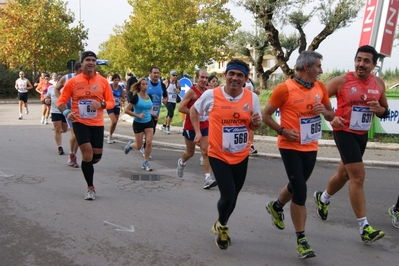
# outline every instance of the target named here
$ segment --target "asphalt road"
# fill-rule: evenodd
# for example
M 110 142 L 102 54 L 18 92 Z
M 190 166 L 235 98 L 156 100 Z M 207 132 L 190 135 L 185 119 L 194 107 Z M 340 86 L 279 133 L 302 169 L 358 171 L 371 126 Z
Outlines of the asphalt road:
M 289 212 L 289 206 L 285 206 L 286 229 L 281 231 L 274 228 L 265 209 L 265 202 L 276 198 L 281 188 L 287 180 L 281 161 L 277 159 L 250 158 L 247 180 L 229 223 L 232 246 L 226 251 L 217 250 L 210 228 L 217 218 L 216 203 L 220 194 L 217 189 L 202 190 L 203 177 L 198 154 L 188 163 L 184 179 L 175 178 L 175 165 L 182 151 L 170 149 L 154 148 L 151 166 L 155 169 L 151 174 L 159 176 L 159 181 L 131 181 L 132 175 L 149 174 L 141 170 L 142 157 L 138 151 L 132 151 L 127 156 L 123 152 L 124 143 L 104 144 L 104 153 L 101 162 L 95 165 L 96 200 L 91 202 L 83 199 L 86 189 L 86 185 L 80 169 L 69 168 L 66 164 L 67 156 L 59 156 L 53 139 L 52 125 L 39 125 L 39 116 L 30 113 L 22 122 L 7 113 L 4 105 L 0 105 L 0 265 L 303 265 L 396 265 L 399 251 L 399 230 L 392 227 L 386 210 L 395 202 L 398 192 L 398 173 L 396 168 L 367 168 L 366 190 L 368 219 L 372 226 L 385 231 L 386 236 L 377 242 L 364 245 L 360 239 L 357 222 L 351 209 L 348 198 L 348 186 L 333 197 L 328 220 L 323 222 L 316 217 L 312 193 L 325 187 L 329 178 L 336 169 L 336 164 L 318 163 L 308 184 L 308 215 L 306 235 L 318 257 L 304 261 L 299 260 L 296 254 L 295 235 Z M 64 144 L 69 136 L 67 132 L 64 136 Z

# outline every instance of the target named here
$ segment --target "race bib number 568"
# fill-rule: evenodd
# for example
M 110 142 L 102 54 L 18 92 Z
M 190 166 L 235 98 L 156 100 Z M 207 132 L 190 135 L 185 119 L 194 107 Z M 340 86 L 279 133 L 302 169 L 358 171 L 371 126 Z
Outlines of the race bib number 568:
M 238 152 L 243 150 L 247 147 L 248 139 L 249 141 L 249 136 L 248 131 L 246 126 L 227 126 L 223 127 L 223 136 L 222 134 L 223 142 L 223 150 L 234 153 L 234 152 Z

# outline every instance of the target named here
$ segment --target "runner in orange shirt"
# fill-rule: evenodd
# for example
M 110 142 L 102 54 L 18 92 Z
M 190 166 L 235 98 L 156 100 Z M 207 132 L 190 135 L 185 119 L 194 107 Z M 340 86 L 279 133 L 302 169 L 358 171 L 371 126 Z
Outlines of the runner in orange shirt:
M 275 88 L 262 114 L 264 123 L 278 133 L 278 146 L 289 181 L 289 183 L 283 187 L 277 200 L 268 202 L 266 208 L 271 215 L 274 226 L 281 230 L 285 229 L 283 208 L 291 199 L 291 215 L 297 238 L 297 252 L 301 259 L 315 257 L 315 254 L 307 241 L 305 235 L 306 209 L 305 205 L 307 192 L 307 182 L 315 166 L 318 146 L 318 139 L 322 137 L 320 113 L 330 122 L 334 116 L 327 90 L 323 83 L 316 80 L 322 72 L 321 62 L 322 55 L 313 51 L 304 51 L 298 57 L 295 65 L 296 69 L 295 78 L 286 81 Z M 271 117 L 277 109 L 280 109 L 281 118 L 280 125 Z
M 244 184 L 246 177 L 250 147 L 249 136 L 249 131 L 258 129 L 261 123 L 260 108 L 259 100 L 256 94 L 248 90 L 243 87 L 248 76 L 249 72 L 249 66 L 241 60 L 233 59 L 227 65 L 225 73 L 226 86 L 216 88 L 212 90 L 205 91 L 198 99 L 190 109 L 190 116 L 192 125 L 195 131 L 195 135 L 194 142 L 201 145 L 204 140 L 201 129 L 200 116 L 209 114 L 208 154 L 209 162 L 220 190 L 220 198 L 217 203 L 218 215 L 218 219 L 212 227 L 212 232 L 216 235 L 215 242 L 218 248 L 223 249 L 227 249 L 231 243 L 228 233 L 228 228 L 227 223 L 236 205 L 238 195 Z
M 82 73 L 72 78 L 66 83 L 58 100 L 58 107 L 65 117 L 71 121 L 73 125 L 73 129 L 82 154 L 82 161 L 81 165 L 82 171 L 88 186 L 88 190 L 85 199 L 90 201 L 95 199 L 95 189 L 93 182 L 94 169 L 93 164 L 99 162 L 102 156 L 103 149 L 104 127 L 103 109 L 114 107 L 114 99 L 107 80 L 95 72 L 97 55 L 89 50 L 81 54 Z M 67 109 L 67 103 L 72 96 L 72 105 L 71 109 Z

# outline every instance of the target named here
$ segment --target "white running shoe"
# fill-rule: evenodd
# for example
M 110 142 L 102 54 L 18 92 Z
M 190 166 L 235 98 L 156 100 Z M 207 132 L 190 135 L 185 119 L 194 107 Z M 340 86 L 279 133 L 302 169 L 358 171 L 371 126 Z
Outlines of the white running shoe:
M 184 173 L 184 169 L 186 165 L 185 163 L 183 166 L 181 158 L 178 160 L 176 172 L 178 177 L 181 178 L 183 177 Z
M 45 123 L 47 126 L 48 123 L 48 119 L 45 119 Z
M 115 143 L 115 141 L 112 136 L 108 136 L 107 141 L 108 145 L 109 144 Z
M 143 159 L 145 156 L 145 150 L 143 146 L 140 150 L 140 152 L 142 153 Z M 152 155 L 150 153 L 149 157 L 150 161 L 152 159 Z
M 29 113 L 29 112 L 28 108 L 25 108 L 25 114 L 28 115 Z
M 203 187 L 205 189 L 209 189 L 213 187 L 217 186 L 217 181 L 215 180 L 210 176 L 208 176 L 207 178 L 206 176 Z
M 87 200 L 95 200 L 95 193 L 96 195 L 95 188 L 93 187 L 89 187 L 85 197 L 84 199 Z
M 44 124 L 45 122 L 45 117 L 42 117 L 40 121 L 41 124 Z
M 21 115 L 20 114 L 18 119 L 21 120 L 23 119 L 23 116 Z
M 201 156 L 199 162 L 200 160 L 200 165 L 203 166 L 203 156 Z

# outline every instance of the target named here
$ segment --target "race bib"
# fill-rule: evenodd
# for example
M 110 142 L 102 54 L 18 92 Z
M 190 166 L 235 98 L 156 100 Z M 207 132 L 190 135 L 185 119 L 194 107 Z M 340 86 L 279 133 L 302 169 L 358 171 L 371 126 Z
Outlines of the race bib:
M 160 109 L 160 105 L 161 104 L 155 103 L 153 105 L 153 111 L 157 113 L 158 113 L 158 112 Z
M 373 117 L 373 113 L 370 111 L 370 107 L 366 106 L 352 106 L 351 116 L 349 128 L 352 130 L 368 131 L 371 127 Z
M 244 150 L 247 146 L 249 138 L 249 134 L 246 126 L 225 126 L 223 127 L 222 136 L 222 149 L 225 151 L 232 153 L 238 152 Z
M 90 107 L 92 103 L 92 100 L 79 100 L 78 102 L 79 114 L 80 118 L 86 119 L 87 118 L 95 118 L 97 115 L 97 110 L 91 110 Z
M 311 142 L 318 141 L 322 136 L 322 123 L 320 115 L 318 115 L 313 117 L 301 118 L 299 119 L 300 125 L 300 143 L 302 144 L 306 144 Z
M 120 105 L 120 98 L 118 97 L 114 97 L 114 101 L 115 105 L 116 106 Z

